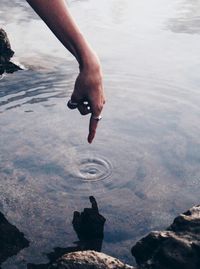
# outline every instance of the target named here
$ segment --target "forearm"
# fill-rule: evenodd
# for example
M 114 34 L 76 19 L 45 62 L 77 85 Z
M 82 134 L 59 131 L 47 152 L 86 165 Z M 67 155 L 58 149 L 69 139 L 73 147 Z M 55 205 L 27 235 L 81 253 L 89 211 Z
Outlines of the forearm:
M 89 45 L 72 17 L 64 0 L 26 0 L 33 8 L 62 43 L 76 58 L 79 63 L 80 72 L 75 82 L 74 90 L 71 96 L 71 101 L 76 104 L 76 107 L 82 115 L 85 115 L 91 113 L 89 128 L 88 142 L 91 143 L 95 135 L 98 122 L 105 100 L 104 92 L 103 88 L 101 66 L 98 58 L 96 54 Z M 87 100 L 87 105 L 83 102 Z
M 94 62 L 93 58 L 95 58 L 94 53 L 78 27 L 70 13 L 65 1 L 66 0 L 26 0 L 32 7 L 36 12 L 43 20 L 56 36 L 62 43 L 76 58 L 79 63 L 80 68 L 89 65 L 92 61 Z

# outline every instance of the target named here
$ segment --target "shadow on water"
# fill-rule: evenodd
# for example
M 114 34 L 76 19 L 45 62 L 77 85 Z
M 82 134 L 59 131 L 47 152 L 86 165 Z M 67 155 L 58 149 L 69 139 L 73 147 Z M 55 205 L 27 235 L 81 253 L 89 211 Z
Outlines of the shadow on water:
M 29 246 L 29 241 L 25 238 L 23 233 L 18 230 L 15 226 L 8 222 L 8 221 L 0 211 L 0 265 L 4 262 L 10 257 L 17 254 L 20 251 L 25 248 Z
M 76 251 L 90 250 L 101 251 L 104 234 L 104 225 L 106 220 L 99 212 L 98 205 L 94 197 L 90 195 L 89 199 L 91 203 L 91 208 L 84 208 L 83 212 L 74 211 L 72 224 L 79 240 L 80 241 L 74 242 L 76 246 L 70 246 L 66 248 L 55 247 L 53 252 L 46 254 L 47 258 L 49 259 L 49 263 L 45 264 L 28 264 L 26 269 L 48 269 L 51 264 L 52 264 L 59 258 L 64 254 Z

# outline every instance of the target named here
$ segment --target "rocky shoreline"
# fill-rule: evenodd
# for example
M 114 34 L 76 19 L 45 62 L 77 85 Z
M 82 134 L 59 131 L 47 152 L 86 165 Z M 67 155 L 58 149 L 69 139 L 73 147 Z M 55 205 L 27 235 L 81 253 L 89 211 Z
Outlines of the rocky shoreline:
M 117 259 L 96 251 L 81 251 L 69 253 L 63 256 L 47 268 L 52 269 L 200 269 L 200 206 L 194 206 L 186 212 L 176 217 L 173 223 L 164 231 L 155 231 L 143 238 L 132 247 L 132 253 L 135 258 L 137 263 L 137 268 L 123 263 Z
M 75 211 L 72 222 L 73 227 L 79 240 L 76 246 L 72 246 L 65 248 L 55 248 L 53 252 L 47 254 L 49 262 L 45 264 L 27 264 L 27 269 L 200 269 L 200 205 L 194 207 L 176 217 L 171 225 L 165 231 L 153 231 L 136 243 L 131 250 L 132 254 L 135 258 L 137 265 L 133 266 L 124 263 L 118 259 L 107 255 L 101 252 L 101 248 L 104 235 L 104 225 L 106 220 L 99 212 L 98 205 L 94 197 L 90 195 L 91 208 L 84 208 L 82 212 Z M 0 266 L 10 257 L 17 254 L 21 250 L 29 246 L 30 242 L 25 238 L 23 233 L 18 230 L 14 225 L 10 224 L 0 211 Z

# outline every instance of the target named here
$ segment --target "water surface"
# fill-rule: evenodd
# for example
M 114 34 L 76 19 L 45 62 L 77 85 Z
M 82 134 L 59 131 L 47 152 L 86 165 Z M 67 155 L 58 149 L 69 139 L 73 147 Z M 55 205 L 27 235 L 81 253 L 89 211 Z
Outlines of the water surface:
M 199 52 L 200 40 L 199 1 L 173 0 L 149 0 L 69 1 L 70 8 L 82 30 L 101 58 L 107 101 L 95 141 L 92 145 L 87 145 L 88 118 L 67 109 L 66 102 L 71 94 L 78 69 L 77 63 L 28 6 L 25 2 L 16 0 L 8 3 L 2 0 L 0 4 L 0 23 L 9 35 L 13 48 L 16 52 L 15 59 L 25 66 L 27 70 L 6 76 L 0 82 L 0 122 L 1 126 L 0 155 L 0 210 L 10 222 L 23 232 L 30 243 L 29 247 L 20 251 L 18 255 L 10 258 L 3 264 L 2 269 L 26 268 L 27 263 L 47 263 L 46 253 L 51 252 L 54 247 L 68 247 L 77 239 L 71 224 L 73 211 L 89 206 L 88 196 L 94 195 L 97 200 L 102 214 L 106 217 L 105 234 L 102 251 L 108 254 L 116 256 L 126 262 L 133 263 L 130 250 L 134 243 L 151 230 L 163 229 L 169 225 L 177 214 L 198 203 L 200 195 L 200 128 L 199 124 L 200 112 L 199 74 L 200 70 Z

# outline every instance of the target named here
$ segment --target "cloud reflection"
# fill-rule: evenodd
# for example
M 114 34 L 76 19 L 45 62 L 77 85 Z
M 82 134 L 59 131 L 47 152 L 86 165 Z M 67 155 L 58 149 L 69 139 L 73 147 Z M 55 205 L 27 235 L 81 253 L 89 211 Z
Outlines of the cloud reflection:
M 200 34 L 200 2 L 197 0 L 189 0 L 182 2 L 181 2 L 178 7 L 177 17 L 175 18 L 170 19 L 167 24 L 168 28 L 172 31 L 176 33 L 198 34 Z

